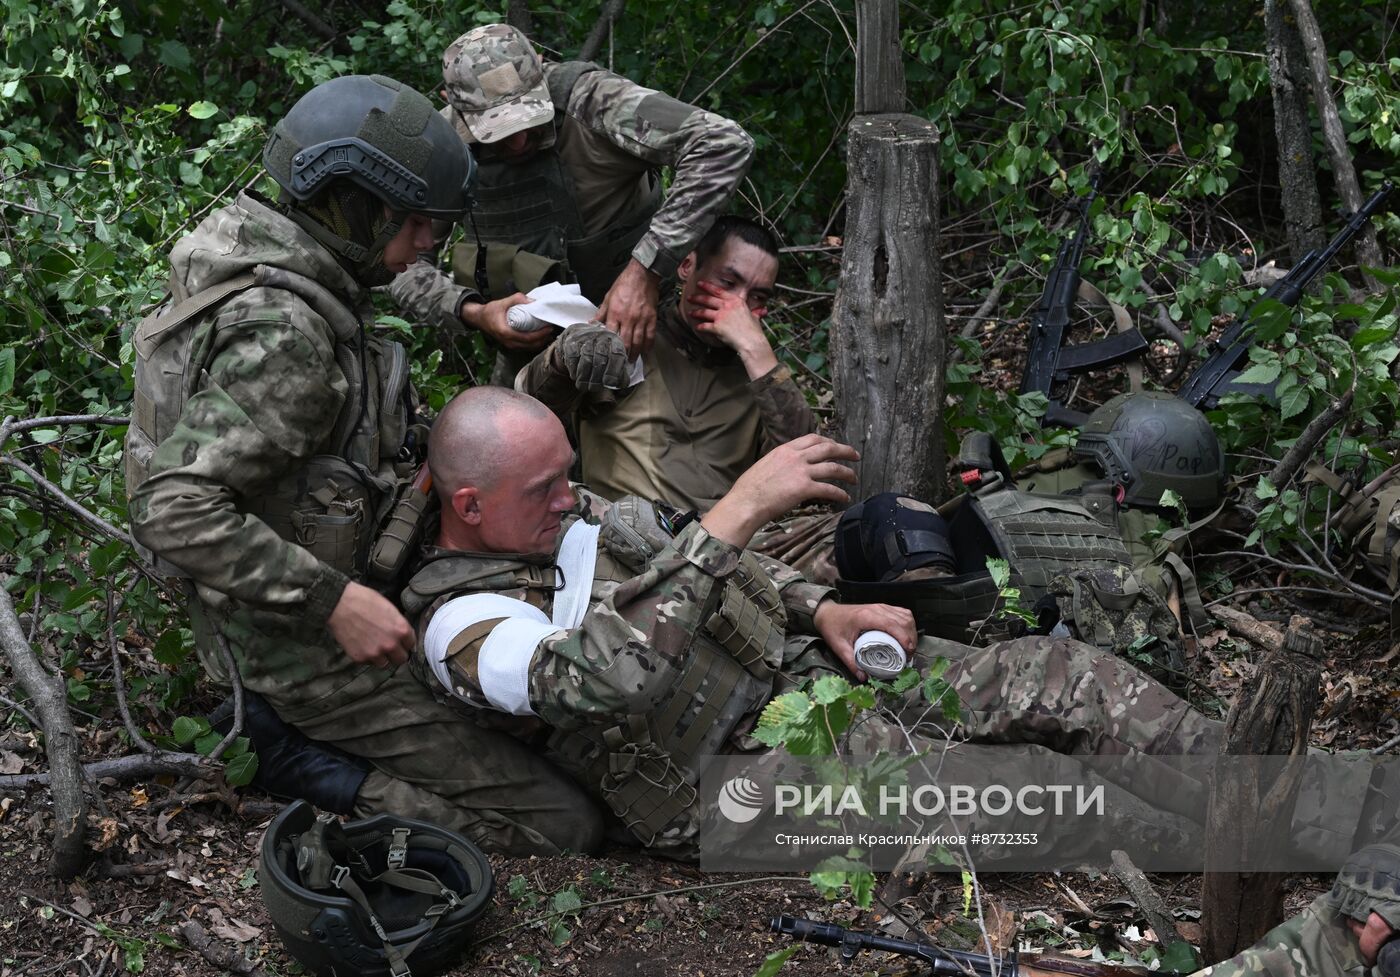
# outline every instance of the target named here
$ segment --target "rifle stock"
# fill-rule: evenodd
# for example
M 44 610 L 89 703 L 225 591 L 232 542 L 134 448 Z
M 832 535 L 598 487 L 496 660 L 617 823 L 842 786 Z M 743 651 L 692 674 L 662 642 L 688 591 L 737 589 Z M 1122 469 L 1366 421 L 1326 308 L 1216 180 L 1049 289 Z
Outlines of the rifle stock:
M 1341 231 L 1324 248 L 1311 250 L 1281 279 L 1269 288 L 1261 298 L 1223 332 L 1211 345 L 1212 352 L 1179 389 L 1178 396 L 1199 409 L 1213 409 L 1225 393 L 1244 393 L 1257 394 L 1272 399 L 1273 387 L 1259 384 L 1241 384 L 1236 381 L 1253 341 L 1251 321 L 1261 302 L 1272 299 L 1290 307 L 1296 305 L 1309 284 L 1350 240 L 1365 227 L 1393 188 L 1392 183 L 1386 180 L 1349 219 Z
M 840 948 L 843 961 L 850 961 L 862 950 L 880 950 L 918 959 L 930 964 L 934 977 L 1094 977 L 1147 977 L 1151 972 L 1141 968 L 1093 962 L 1047 954 L 1012 954 L 999 956 L 946 949 L 930 943 L 920 943 L 846 929 L 840 926 L 780 915 L 770 919 L 769 928 L 773 932 L 791 936 L 797 940 Z

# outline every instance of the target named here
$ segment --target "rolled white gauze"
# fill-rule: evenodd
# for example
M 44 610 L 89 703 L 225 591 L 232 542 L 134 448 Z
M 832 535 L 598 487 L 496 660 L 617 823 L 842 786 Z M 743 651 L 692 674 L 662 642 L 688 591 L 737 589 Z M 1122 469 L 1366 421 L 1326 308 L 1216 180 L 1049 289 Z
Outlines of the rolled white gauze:
M 515 305 L 506 310 L 507 323 L 514 331 L 522 333 L 532 333 L 550 327 L 550 323 L 537 318 L 523 305 Z
M 859 635 L 854 643 L 854 656 L 856 664 L 871 677 L 882 679 L 890 679 L 895 677 L 907 667 L 908 659 L 906 652 L 894 637 L 883 631 L 869 630 Z

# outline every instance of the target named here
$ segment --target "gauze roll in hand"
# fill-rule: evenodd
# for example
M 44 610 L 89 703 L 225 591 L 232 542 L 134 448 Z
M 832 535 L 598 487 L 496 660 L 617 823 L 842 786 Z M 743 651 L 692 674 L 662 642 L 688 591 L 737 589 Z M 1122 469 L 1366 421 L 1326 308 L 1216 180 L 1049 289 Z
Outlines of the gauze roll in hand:
M 854 656 L 857 666 L 873 678 L 890 679 L 895 677 L 907 667 L 908 657 L 906 652 L 895 638 L 886 632 L 871 629 L 860 634 L 854 642 Z
M 536 318 L 529 310 L 526 304 L 513 306 L 506 310 L 506 320 L 511 329 L 520 333 L 533 333 L 550 327 L 551 323 Z

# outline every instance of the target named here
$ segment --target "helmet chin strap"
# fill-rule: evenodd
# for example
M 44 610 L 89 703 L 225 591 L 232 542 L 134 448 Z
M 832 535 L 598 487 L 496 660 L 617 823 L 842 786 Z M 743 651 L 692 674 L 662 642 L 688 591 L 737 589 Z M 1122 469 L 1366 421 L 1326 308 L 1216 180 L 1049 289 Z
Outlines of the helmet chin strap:
M 283 213 L 335 255 L 341 264 L 361 286 L 369 288 L 388 284 L 395 276 L 384 263 L 383 254 L 389 243 L 403 227 L 405 215 L 397 211 L 391 211 L 368 246 L 360 244 L 337 232 L 304 206 L 296 203 L 284 191 L 279 200 Z M 383 205 L 377 198 L 368 197 L 376 205 Z

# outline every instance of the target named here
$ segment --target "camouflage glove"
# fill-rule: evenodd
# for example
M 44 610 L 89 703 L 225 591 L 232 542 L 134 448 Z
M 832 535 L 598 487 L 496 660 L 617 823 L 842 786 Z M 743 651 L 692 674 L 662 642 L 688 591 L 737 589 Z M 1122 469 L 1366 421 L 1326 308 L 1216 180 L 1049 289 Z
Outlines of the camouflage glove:
M 620 337 L 600 324 L 591 323 L 569 327 L 555 343 L 551 353 L 556 367 L 568 375 L 578 390 L 586 392 L 598 392 L 605 389 L 619 390 L 624 386 L 628 372 L 628 361 L 625 347 Z

